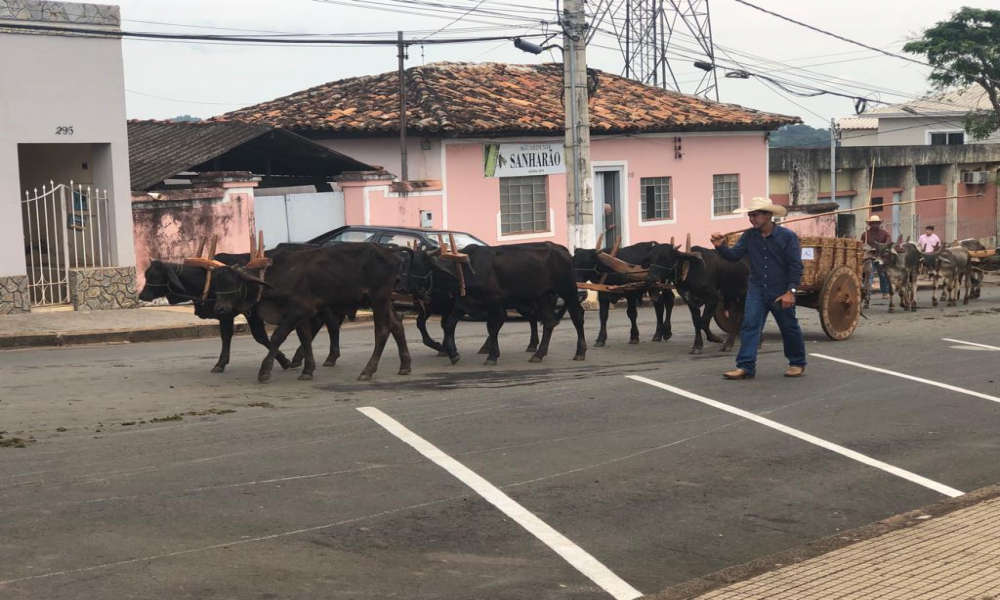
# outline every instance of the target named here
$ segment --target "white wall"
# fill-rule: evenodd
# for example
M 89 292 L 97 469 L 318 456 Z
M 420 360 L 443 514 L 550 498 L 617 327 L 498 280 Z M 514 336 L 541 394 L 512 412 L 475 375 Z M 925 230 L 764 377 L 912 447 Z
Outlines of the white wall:
M 929 132 L 938 132 L 965 131 L 961 118 L 928 117 L 922 116 L 909 116 L 905 117 L 879 118 L 879 130 L 850 130 L 842 132 L 841 142 L 842 146 L 889 146 L 912 145 L 929 145 Z M 985 140 L 977 141 L 966 133 L 966 144 L 981 143 L 1000 143 L 1000 131 Z
M 23 194 L 19 171 L 18 144 L 93 144 L 93 175 L 95 184 L 109 188 L 115 208 L 112 221 L 115 266 L 134 265 L 123 66 L 120 41 L 112 39 L 80 38 L 61 36 L 0 33 L 0 56 L 6 57 L 0 80 L 0 277 L 26 274 L 20 201 Z M 57 135 L 59 127 L 73 127 L 73 135 Z
M 364 163 L 380 166 L 390 173 L 400 177 L 401 169 L 400 146 L 398 137 L 388 137 L 386 138 L 352 139 L 335 139 L 315 140 L 319 144 L 347 155 Z M 421 150 L 422 137 L 407 137 L 407 149 L 408 179 L 412 181 L 419 180 L 438 180 L 442 179 L 441 168 L 441 139 L 430 139 L 430 150 Z

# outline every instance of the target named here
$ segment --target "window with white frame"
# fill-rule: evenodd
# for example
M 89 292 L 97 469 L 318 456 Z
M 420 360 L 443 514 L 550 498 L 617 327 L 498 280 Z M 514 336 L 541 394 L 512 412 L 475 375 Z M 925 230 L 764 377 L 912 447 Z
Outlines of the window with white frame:
M 642 220 L 646 221 L 653 220 L 668 220 L 672 218 L 671 192 L 671 177 L 651 177 L 640 179 L 642 210 Z
M 930 145 L 963 145 L 965 140 L 963 131 L 956 131 L 952 132 L 931 132 L 929 135 L 929 141 Z
M 522 233 L 545 232 L 549 230 L 548 216 L 547 175 L 533 176 L 507 177 L 500 178 L 500 187 L 501 235 Z
M 720 175 L 713 175 L 713 214 L 717 216 L 729 214 L 733 213 L 739 206 L 740 199 L 739 186 L 739 174 L 722 174 Z

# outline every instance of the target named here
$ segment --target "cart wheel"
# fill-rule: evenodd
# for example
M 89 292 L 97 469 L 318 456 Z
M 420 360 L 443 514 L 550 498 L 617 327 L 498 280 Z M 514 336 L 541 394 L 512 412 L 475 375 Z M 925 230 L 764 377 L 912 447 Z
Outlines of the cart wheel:
M 839 341 L 850 337 L 859 323 L 861 310 L 861 282 L 856 272 L 845 266 L 840 266 L 833 269 L 826 278 L 820 293 L 818 308 L 822 328 L 829 338 Z
M 738 332 L 740 328 L 740 323 L 736 321 L 731 312 L 727 315 L 726 312 L 726 307 L 720 303 L 717 307 L 714 316 L 714 321 L 723 332 L 730 333 Z

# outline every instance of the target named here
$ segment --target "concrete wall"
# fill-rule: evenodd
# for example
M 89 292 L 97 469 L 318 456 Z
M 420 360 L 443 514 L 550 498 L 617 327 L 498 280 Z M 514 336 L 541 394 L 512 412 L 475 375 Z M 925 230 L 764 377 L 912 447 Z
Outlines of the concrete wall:
M 767 188 L 767 145 L 763 131 L 734 134 L 725 133 L 669 135 L 646 135 L 623 138 L 592 138 L 592 159 L 595 170 L 615 169 L 620 171 L 620 196 L 624 216 L 619 230 L 625 244 L 654 240 L 683 239 L 689 232 L 696 243 L 707 244 L 712 231 L 728 231 L 744 227 L 745 217 L 738 215 L 713 216 L 712 211 L 713 174 L 739 174 L 741 203 L 755 196 L 765 196 Z M 339 182 L 345 192 L 347 224 L 373 224 L 418 227 L 420 210 L 431 210 L 435 216 L 434 227 L 467 231 L 491 244 L 546 240 L 567 245 L 566 177 L 562 174 L 548 175 L 547 186 L 550 225 L 548 231 L 525 234 L 502 235 L 500 227 L 500 178 L 485 177 L 483 170 L 483 144 L 494 140 L 446 140 L 442 145 L 444 159 L 436 163 L 443 166 L 438 173 L 427 171 L 428 179 L 442 181 L 443 187 L 439 189 L 435 185 L 402 195 L 392 191 L 388 181 Z M 673 212 L 671 220 L 643 221 L 641 213 L 641 178 L 671 176 Z M 365 147 L 373 153 L 366 155 L 352 153 L 348 143 L 340 140 L 328 140 L 321 143 L 366 162 L 387 166 L 399 148 L 385 141 L 373 140 Z M 675 158 L 675 137 L 681 137 L 682 157 Z M 376 154 L 379 148 L 394 155 Z M 353 149 L 364 145 L 353 141 Z
M 44 171 L 69 173 L 80 160 L 79 156 L 64 156 L 69 163 L 62 163 L 56 153 L 35 156 L 33 148 L 26 151 L 32 162 L 22 167 L 18 144 L 70 144 L 76 147 L 66 150 L 67 155 L 76 155 L 84 145 L 92 145 L 91 168 L 95 184 L 110 190 L 114 209 L 111 220 L 114 266 L 134 265 L 122 52 L 120 40 L 12 33 L 0 29 L 0 54 L 7 63 L 0 78 L 0 241 L 0 277 L 26 274 L 20 201 L 25 187 L 34 187 L 39 179 L 54 179 L 55 175 L 43 176 Z M 71 25 L 118 30 L 118 8 L 93 5 L 61 5 L 50 2 L 19 2 L 23 9 L 13 12 L 6 2 L 0 1 L 0 28 L 4 22 L 34 23 L 30 21 L 16 21 L 12 17 L 69 20 Z M 31 183 L 21 181 L 21 172 L 30 174 Z M 59 25 L 47 19 L 44 25 Z
M 249 252 L 249 237 L 255 230 L 253 184 L 245 184 L 164 192 L 158 200 L 147 194 L 138 194 L 132 198 L 133 202 L 135 251 L 138 274 L 138 289 L 142 288 L 144 281 L 143 273 L 153 259 L 180 263 L 186 258 L 195 256 L 202 237 L 216 235 L 220 236 L 216 252 L 237 253 Z
M 401 173 L 401 163 L 400 146 L 398 137 L 315 140 L 320 144 L 349 156 L 362 162 L 375 166 L 380 166 L 390 173 L 398 177 Z M 441 179 L 442 151 L 442 140 L 434 138 L 407 137 L 407 151 L 408 179 L 412 181 L 417 180 L 437 180 Z M 430 150 L 421 149 L 423 142 L 430 143 Z

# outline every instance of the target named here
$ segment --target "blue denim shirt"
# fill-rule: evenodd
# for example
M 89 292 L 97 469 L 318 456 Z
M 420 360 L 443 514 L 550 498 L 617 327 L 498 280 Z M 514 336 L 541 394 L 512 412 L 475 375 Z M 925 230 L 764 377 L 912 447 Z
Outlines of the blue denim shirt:
M 735 262 L 748 255 L 750 259 L 750 284 L 761 286 L 767 298 L 776 298 L 793 288 L 797 288 L 801 281 L 803 266 L 798 236 L 790 230 L 779 225 L 775 225 L 770 235 L 765 238 L 758 230 L 752 228 L 745 231 L 737 243 L 731 248 L 724 245 L 717 248 L 720 255 L 727 260 Z

